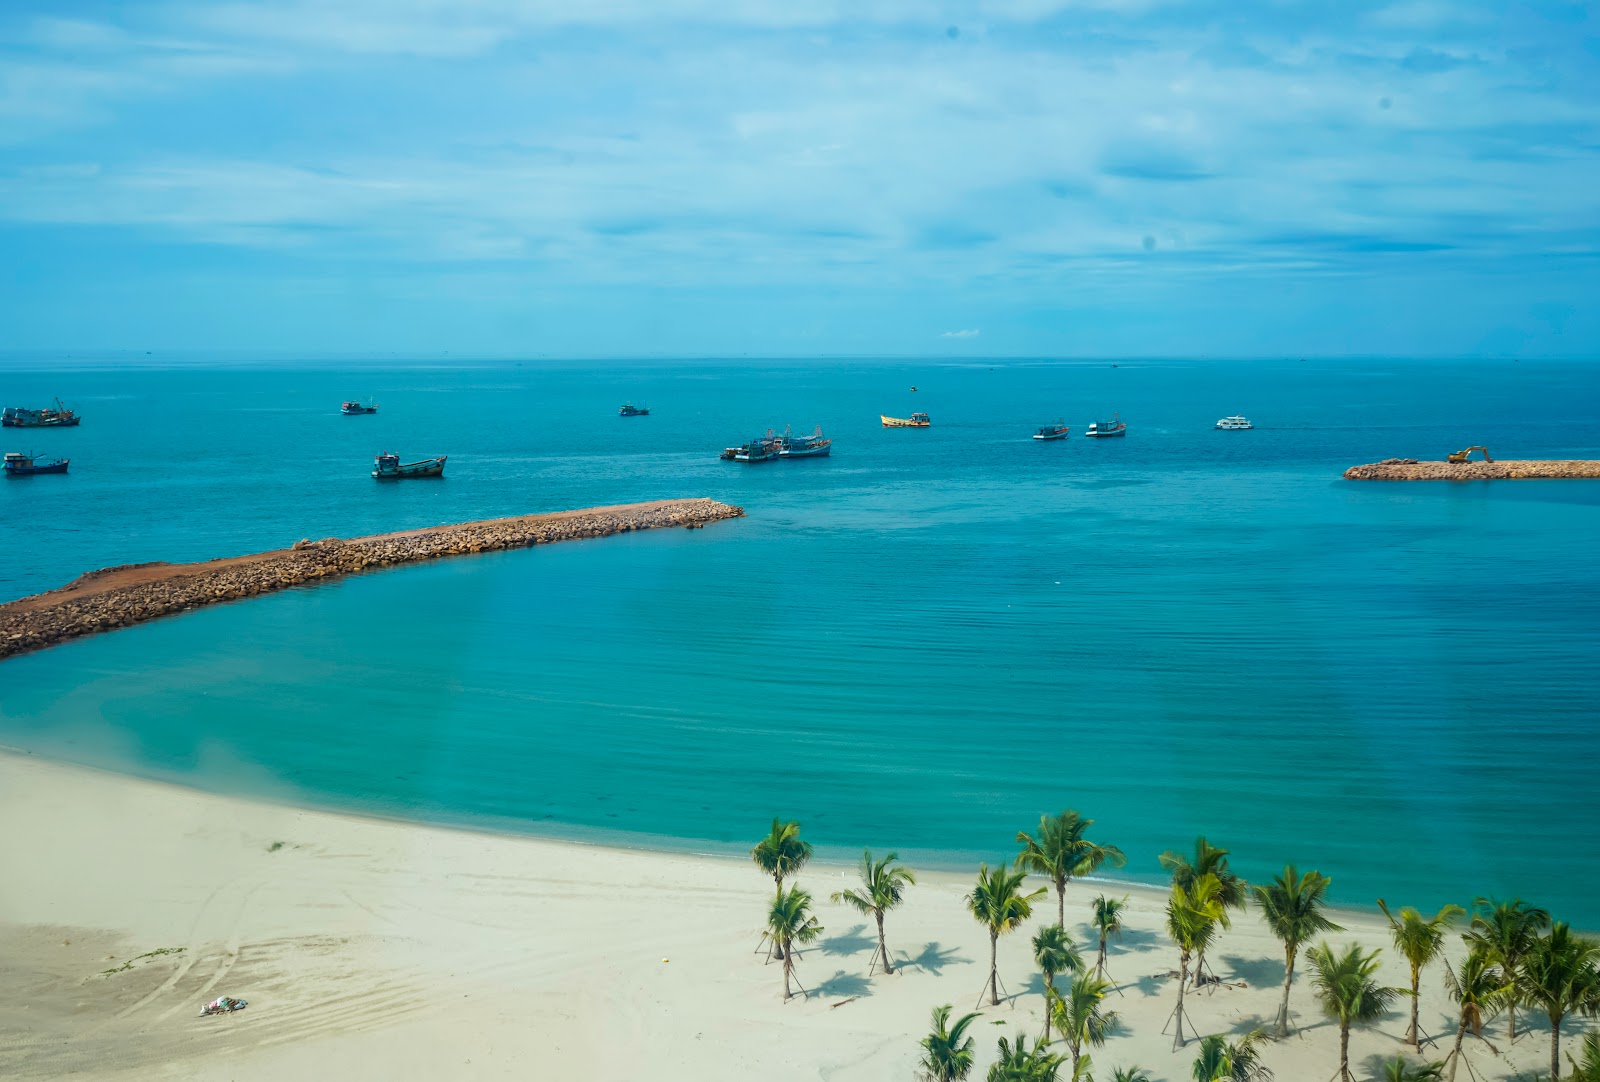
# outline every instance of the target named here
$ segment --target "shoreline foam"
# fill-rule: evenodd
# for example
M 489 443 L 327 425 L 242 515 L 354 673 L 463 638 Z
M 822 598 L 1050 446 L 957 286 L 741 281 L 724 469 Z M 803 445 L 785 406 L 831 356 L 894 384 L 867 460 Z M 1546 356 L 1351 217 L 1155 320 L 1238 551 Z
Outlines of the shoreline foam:
M 655 501 L 470 522 L 350 539 L 302 540 L 290 548 L 195 563 L 150 563 L 119 566 L 88 572 L 64 587 L 0 604 L 0 660 L 65 641 L 220 602 L 231 601 L 368 570 L 440 558 L 660 528 L 700 528 L 708 523 L 743 516 L 743 509 L 705 498 Z

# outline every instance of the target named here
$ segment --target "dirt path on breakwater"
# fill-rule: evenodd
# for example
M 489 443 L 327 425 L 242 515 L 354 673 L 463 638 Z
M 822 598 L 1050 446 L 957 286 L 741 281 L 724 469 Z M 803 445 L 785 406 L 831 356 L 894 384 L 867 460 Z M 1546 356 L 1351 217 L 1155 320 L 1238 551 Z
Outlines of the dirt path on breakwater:
M 126 626 L 208 604 L 233 600 L 370 569 L 436 558 L 667 527 L 697 528 L 711 522 L 743 516 L 743 509 L 704 498 L 612 506 L 447 525 L 353 539 L 302 540 L 291 548 L 195 563 L 151 563 L 120 566 L 89 572 L 66 586 L 0 605 L 0 658 L 36 650 L 69 639 Z
M 1453 481 L 1507 479 L 1600 479 L 1600 460 L 1511 460 L 1490 462 L 1478 461 L 1461 463 L 1391 459 L 1377 463 L 1354 466 L 1346 470 L 1343 475 L 1348 480 L 1449 480 Z

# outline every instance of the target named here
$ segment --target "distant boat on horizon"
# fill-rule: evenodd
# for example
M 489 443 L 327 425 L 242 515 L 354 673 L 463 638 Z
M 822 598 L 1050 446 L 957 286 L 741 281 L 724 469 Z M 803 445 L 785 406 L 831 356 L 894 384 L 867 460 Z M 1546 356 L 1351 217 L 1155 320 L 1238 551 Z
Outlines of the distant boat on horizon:
M 375 467 L 371 475 L 375 479 L 400 479 L 442 477 L 447 455 L 402 464 L 397 454 L 385 452 L 375 456 Z
M 1214 427 L 1218 430 L 1249 430 L 1254 428 L 1253 424 L 1242 415 L 1234 415 L 1217 420 Z

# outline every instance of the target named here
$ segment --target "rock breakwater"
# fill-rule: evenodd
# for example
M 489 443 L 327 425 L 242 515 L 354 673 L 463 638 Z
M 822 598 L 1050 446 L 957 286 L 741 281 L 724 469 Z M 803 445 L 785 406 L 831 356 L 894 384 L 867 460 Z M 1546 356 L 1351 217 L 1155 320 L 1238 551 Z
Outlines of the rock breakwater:
M 744 509 L 704 498 L 651 502 L 465 523 L 355 539 L 303 540 L 286 549 L 192 564 L 152 563 L 125 565 L 89 572 L 67 586 L 0 605 L 0 658 L 40 649 L 62 641 L 130 625 L 214 603 L 240 599 L 349 574 L 423 560 L 668 527 L 698 528 L 708 523 L 743 516 Z
M 1515 460 L 1488 462 L 1476 461 L 1461 463 L 1407 459 L 1389 459 L 1377 463 L 1355 466 L 1346 470 L 1343 475 L 1346 479 L 1365 480 L 1446 480 L 1455 481 L 1505 479 L 1555 479 L 1600 478 L 1600 460 Z

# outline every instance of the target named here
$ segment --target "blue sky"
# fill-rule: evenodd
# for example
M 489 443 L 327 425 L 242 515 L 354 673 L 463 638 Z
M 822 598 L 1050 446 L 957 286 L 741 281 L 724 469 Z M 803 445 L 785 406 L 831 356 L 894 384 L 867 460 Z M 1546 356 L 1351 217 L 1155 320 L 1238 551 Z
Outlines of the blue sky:
M 1600 23 L 1591 4 L 1126 0 L 822 0 L 264 0 L 95 3 L 0 3 L 0 350 L 214 350 L 253 354 L 734 355 L 1308 356 L 1377 354 L 1595 357 L 1600 351 Z

